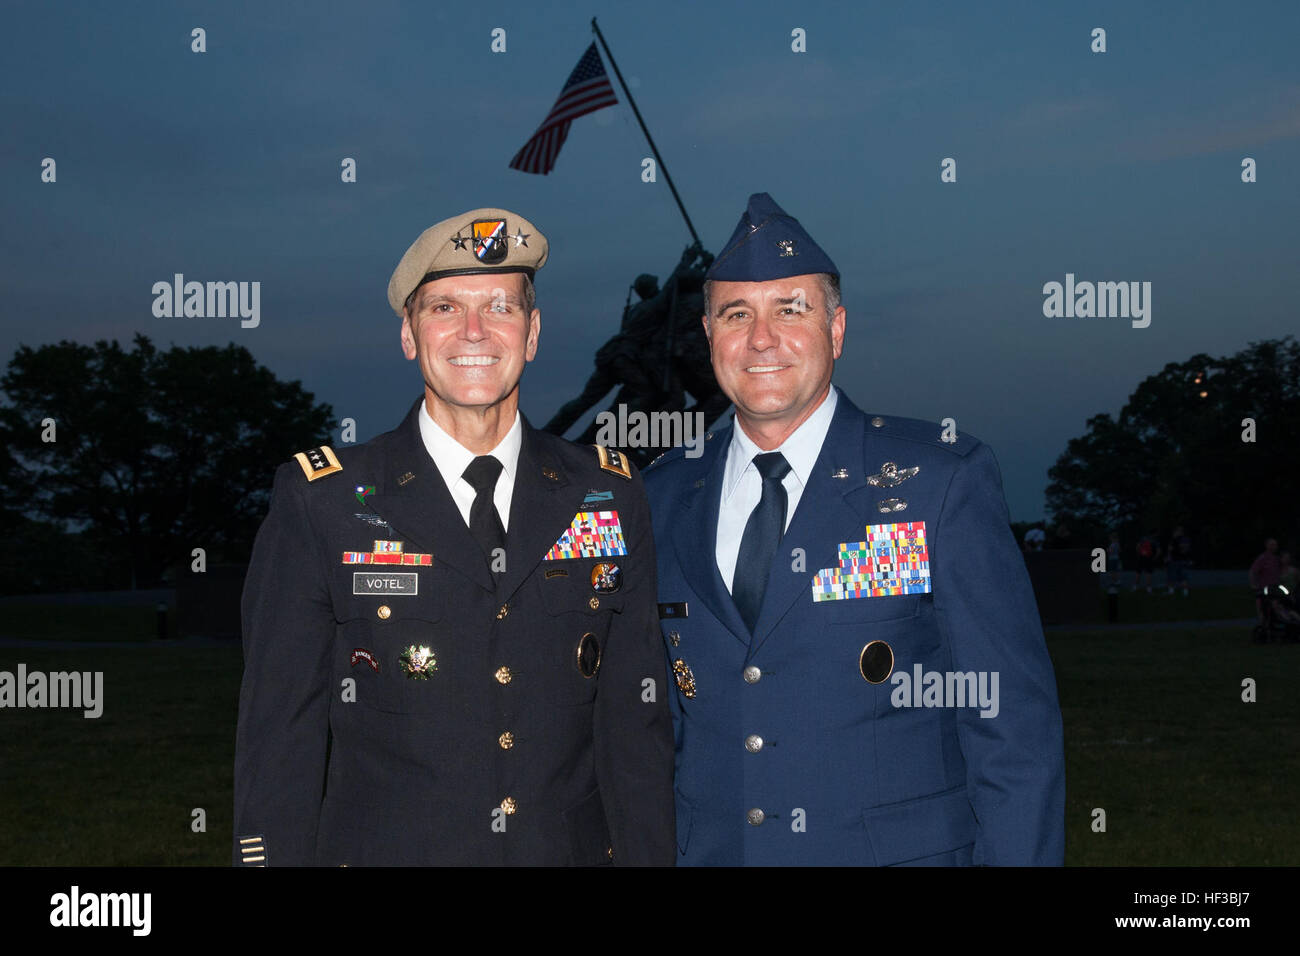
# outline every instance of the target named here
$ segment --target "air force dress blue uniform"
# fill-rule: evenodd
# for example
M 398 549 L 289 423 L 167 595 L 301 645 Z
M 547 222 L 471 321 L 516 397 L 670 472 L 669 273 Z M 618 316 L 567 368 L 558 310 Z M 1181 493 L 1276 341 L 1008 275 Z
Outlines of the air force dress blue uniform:
M 714 434 L 696 460 L 674 448 L 645 471 L 658 557 L 659 612 L 671 679 L 676 758 L 675 795 L 679 865 L 1011 865 L 1063 863 L 1064 788 L 1062 733 L 1054 676 L 1025 567 L 1009 526 L 998 467 L 990 448 L 966 433 L 944 439 L 940 425 L 907 418 L 865 415 L 841 391 L 821 449 L 773 559 L 756 624 L 747 628 L 717 567 L 715 549 L 724 471 L 735 424 Z M 760 193 L 719 262 L 733 268 L 713 278 L 759 281 L 835 269 L 797 224 Z M 804 259 L 772 262 L 792 248 Z M 759 239 L 762 248 L 727 253 Z

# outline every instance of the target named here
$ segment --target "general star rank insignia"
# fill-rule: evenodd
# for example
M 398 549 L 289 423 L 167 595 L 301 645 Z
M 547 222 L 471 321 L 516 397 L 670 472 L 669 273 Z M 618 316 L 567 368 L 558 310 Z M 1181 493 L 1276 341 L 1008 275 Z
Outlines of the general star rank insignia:
M 606 471 L 620 476 L 625 479 L 630 480 L 631 476 L 630 466 L 626 458 L 616 450 L 607 448 L 600 445 L 596 445 L 599 463 L 601 468 Z
M 873 525 L 866 526 L 866 540 L 839 544 L 839 566 L 819 570 L 812 582 L 813 602 L 874 597 L 932 593 L 930 567 L 924 521 Z
M 437 661 L 431 649 L 427 646 L 420 646 L 410 645 L 402 653 L 399 658 L 399 665 L 408 678 L 412 679 L 427 680 L 432 673 L 437 670 Z
M 628 554 L 617 511 L 582 511 L 575 516 L 570 526 L 560 537 L 542 560 L 555 560 L 623 555 Z
M 329 446 L 320 446 L 294 455 L 309 482 L 343 470 L 335 454 Z
M 432 555 L 428 553 L 405 553 L 403 550 L 404 542 L 391 540 L 375 540 L 373 552 L 343 551 L 342 564 L 404 565 L 427 566 L 432 565 Z

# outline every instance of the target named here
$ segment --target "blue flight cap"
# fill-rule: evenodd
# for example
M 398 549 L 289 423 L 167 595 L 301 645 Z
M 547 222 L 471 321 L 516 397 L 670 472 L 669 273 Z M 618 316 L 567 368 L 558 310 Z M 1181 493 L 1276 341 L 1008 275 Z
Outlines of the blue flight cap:
M 768 193 L 755 193 L 749 199 L 748 206 L 731 237 L 706 274 L 706 280 L 733 281 L 765 281 L 806 274 L 829 273 L 838 277 L 839 273 L 833 262 L 796 220 L 779 207 Z

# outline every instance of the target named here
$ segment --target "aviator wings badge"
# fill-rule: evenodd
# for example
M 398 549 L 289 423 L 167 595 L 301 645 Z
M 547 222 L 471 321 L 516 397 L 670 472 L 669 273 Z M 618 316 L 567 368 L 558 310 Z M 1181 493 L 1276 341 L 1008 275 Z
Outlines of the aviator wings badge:
M 899 469 L 894 462 L 886 462 L 882 464 L 880 472 L 867 477 L 868 484 L 876 487 L 891 488 L 916 475 L 920 471 L 919 466 L 912 466 Z

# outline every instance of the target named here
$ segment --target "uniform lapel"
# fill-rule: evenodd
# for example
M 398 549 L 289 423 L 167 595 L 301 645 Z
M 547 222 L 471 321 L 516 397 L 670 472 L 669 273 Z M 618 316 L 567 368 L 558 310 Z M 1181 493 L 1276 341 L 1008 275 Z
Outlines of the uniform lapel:
M 418 415 L 423 396 L 416 403 L 391 438 L 385 459 L 387 471 L 383 480 L 383 493 L 369 496 L 365 504 L 384 518 L 396 533 L 432 554 L 434 561 L 448 565 L 476 584 L 488 590 L 493 590 L 493 581 L 482 549 L 471 534 L 444 481 L 426 448 L 420 433 Z
M 706 443 L 706 455 L 712 453 L 712 461 L 706 467 L 705 476 L 680 492 L 679 506 L 672 529 L 673 546 L 684 577 L 708 609 L 743 643 L 748 644 L 751 638 L 716 565 L 717 528 L 724 471 L 732 433 L 727 429 L 715 434 L 711 450 Z
M 756 624 L 751 654 L 759 648 L 797 600 L 812 601 L 812 581 L 818 569 L 833 565 L 836 559 L 835 548 L 841 542 L 860 539 L 869 515 L 870 496 L 865 463 L 865 415 L 840 391 L 833 418 L 798 506 L 774 559 L 763 604 Z M 790 551 L 797 546 L 805 549 L 806 572 L 792 572 Z M 832 477 L 842 469 L 848 475 L 843 478 Z
M 506 542 L 506 566 L 501 578 L 500 592 L 507 600 L 536 568 L 556 542 L 571 525 L 576 514 L 581 510 L 586 489 L 571 482 L 558 459 L 546 445 L 546 438 L 522 418 L 523 434 L 512 496 Z

